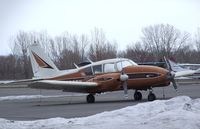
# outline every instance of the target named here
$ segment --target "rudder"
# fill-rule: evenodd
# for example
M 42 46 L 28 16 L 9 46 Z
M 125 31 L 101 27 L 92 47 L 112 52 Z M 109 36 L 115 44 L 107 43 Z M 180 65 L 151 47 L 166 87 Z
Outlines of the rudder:
M 44 52 L 39 44 L 35 43 L 35 44 L 30 45 L 29 49 L 31 62 L 33 72 L 34 76 L 34 78 L 43 78 L 50 77 L 54 76 L 59 73 L 59 71 L 55 64 L 53 62 Z

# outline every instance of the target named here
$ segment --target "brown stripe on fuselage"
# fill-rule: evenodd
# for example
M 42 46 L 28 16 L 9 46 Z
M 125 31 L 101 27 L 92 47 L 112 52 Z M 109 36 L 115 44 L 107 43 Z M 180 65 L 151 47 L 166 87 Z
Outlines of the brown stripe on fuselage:
M 57 80 L 64 81 L 72 79 L 73 80 L 77 78 L 81 78 L 79 79 L 85 78 L 81 75 L 82 74 L 78 72 L 76 73 L 68 74 L 64 75 L 51 78 L 48 79 L 51 80 Z

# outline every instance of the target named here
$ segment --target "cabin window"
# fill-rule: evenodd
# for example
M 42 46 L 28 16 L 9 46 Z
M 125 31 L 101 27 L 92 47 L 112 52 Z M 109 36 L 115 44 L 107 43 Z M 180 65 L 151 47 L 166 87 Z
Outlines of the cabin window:
M 114 63 L 107 63 L 109 64 L 104 64 L 104 71 L 105 73 L 112 72 L 116 72 L 115 66 Z
M 102 65 L 95 65 L 97 66 L 93 66 L 93 70 L 94 74 L 102 73 Z

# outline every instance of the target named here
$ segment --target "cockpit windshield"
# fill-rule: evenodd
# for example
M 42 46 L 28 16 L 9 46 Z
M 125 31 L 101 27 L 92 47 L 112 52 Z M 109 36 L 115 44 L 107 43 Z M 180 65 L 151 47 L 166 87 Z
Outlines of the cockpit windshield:
M 128 66 L 132 66 L 137 65 L 136 63 L 130 60 L 122 60 L 124 61 L 120 61 L 116 63 L 116 64 L 118 71 L 119 71 L 123 70 L 121 69 Z

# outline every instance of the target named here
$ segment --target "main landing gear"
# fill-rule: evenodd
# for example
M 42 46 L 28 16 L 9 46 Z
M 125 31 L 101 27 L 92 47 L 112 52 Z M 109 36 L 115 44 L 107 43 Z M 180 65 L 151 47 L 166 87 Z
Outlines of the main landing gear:
M 152 91 L 152 89 L 149 90 L 148 101 L 152 101 L 156 100 L 156 96 L 155 95 Z
M 89 94 L 89 96 L 88 94 L 86 98 L 87 102 L 88 103 L 94 103 L 95 102 L 95 98 L 93 94 Z
M 156 98 L 155 94 L 154 94 L 152 89 L 149 89 L 148 100 L 148 101 L 152 101 L 156 100 Z M 142 96 L 141 92 L 137 91 L 136 89 L 134 95 L 134 100 L 137 101 L 142 100 Z
M 142 100 L 142 96 L 141 92 L 140 92 L 136 90 L 134 94 L 134 100 L 138 101 L 141 100 Z

